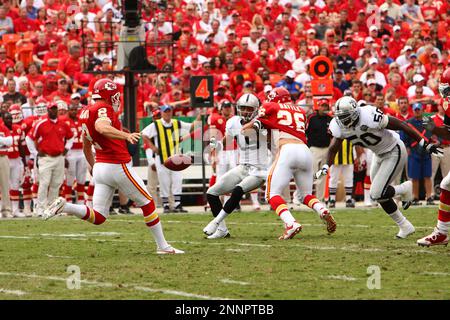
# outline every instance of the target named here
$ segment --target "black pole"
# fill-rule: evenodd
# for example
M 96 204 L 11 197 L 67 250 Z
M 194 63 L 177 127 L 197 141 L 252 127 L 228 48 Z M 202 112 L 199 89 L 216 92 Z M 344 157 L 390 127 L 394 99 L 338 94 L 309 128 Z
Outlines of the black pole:
M 203 138 L 204 134 L 205 116 L 202 111 L 201 120 L 201 148 L 202 168 L 202 179 L 203 199 L 203 203 L 206 209 L 207 200 L 206 197 L 206 191 L 207 193 L 206 186 L 206 174 L 205 170 L 204 151 L 204 143 Z
M 123 123 L 126 128 L 131 132 L 135 132 L 137 127 L 136 124 L 136 106 L 137 102 L 136 91 L 136 84 L 134 76 L 134 72 L 130 71 L 124 71 L 125 75 L 124 96 L 124 119 Z M 139 152 L 136 152 L 133 156 L 133 166 L 139 166 L 140 159 L 139 156 Z

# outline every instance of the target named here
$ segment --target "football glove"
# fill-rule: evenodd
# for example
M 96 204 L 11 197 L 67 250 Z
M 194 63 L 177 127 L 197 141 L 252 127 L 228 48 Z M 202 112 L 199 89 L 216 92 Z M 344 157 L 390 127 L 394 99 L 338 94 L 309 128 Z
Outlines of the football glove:
M 330 167 L 326 164 L 324 165 L 323 165 L 321 169 L 315 173 L 314 177 L 316 178 L 314 179 L 320 179 L 322 177 L 327 175 L 329 168 Z
M 429 131 L 433 131 L 433 130 L 436 126 L 435 122 L 429 117 L 423 117 L 422 124 L 425 129 Z
M 434 144 L 428 143 L 423 139 L 419 142 L 419 144 L 427 153 L 432 154 L 438 157 L 443 157 L 444 153 L 443 154 L 443 149 Z

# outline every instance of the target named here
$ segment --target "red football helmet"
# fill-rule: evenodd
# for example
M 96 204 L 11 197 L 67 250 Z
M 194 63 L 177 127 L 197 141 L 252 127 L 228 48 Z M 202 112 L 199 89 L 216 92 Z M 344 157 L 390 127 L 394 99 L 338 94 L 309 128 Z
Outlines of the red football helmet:
M 442 97 L 442 98 L 447 99 L 450 97 L 450 68 L 447 68 L 442 74 L 439 81 L 439 92 Z
M 112 81 L 108 79 L 100 79 L 95 82 L 93 90 L 92 99 L 103 99 L 114 108 L 115 111 L 117 111 L 120 105 L 120 94 L 119 89 L 117 84 Z
M 23 119 L 23 115 L 21 106 L 18 104 L 14 104 L 10 106 L 8 111 L 12 116 L 12 120 L 14 124 L 20 123 Z
M 278 87 L 273 89 L 267 94 L 266 101 L 267 102 L 285 103 L 292 102 L 292 100 L 289 92 L 286 88 L 282 87 Z

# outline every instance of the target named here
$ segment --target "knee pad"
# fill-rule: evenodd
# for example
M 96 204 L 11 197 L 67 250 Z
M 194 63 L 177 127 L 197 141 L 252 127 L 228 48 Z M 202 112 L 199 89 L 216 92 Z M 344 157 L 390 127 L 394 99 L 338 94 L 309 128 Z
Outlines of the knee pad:
M 388 187 L 383 190 L 382 190 L 381 194 L 378 192 L 372 192 L 372 190 L 370 191 L 370 195 L 371 199 L 380 203 L 385 202 L 393 198 L 395 194 L 395 189 L 391 186 L 389 185 Z
M 223 208 L 225 212 L 230 213 L 235 209 L 236 209 L 244 193 L 243 189 L 239 186 L 236 186 L 233 190 L 230 199 L 224 204 Z

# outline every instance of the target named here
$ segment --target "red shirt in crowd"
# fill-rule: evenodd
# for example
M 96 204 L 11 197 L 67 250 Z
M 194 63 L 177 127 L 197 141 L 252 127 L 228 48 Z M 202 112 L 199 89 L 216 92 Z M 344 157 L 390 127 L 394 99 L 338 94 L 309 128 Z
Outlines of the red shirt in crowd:
M 72 78 L 74 77 L 76 72 L 78 72 L 82 71 L 81 68 L 78 58 L 74 58 L 70 56 L 66 56 L 68 57 L 63 57 L 59 62 L 57 69 L 58 71 L 62 71 L 63 72 L 67 75 Z
M 60 120 L 61 119 L 52 120 L 48 118 L 45 118 L 36 123 L 35 127 L 29 132 L 28 136 L 36 142 L 38 151 L 51 156 L 57 156 L 63 154 L 65 147 L 65 142 L 73 137 L 73 134 L 70 128 L 65 122 Z

